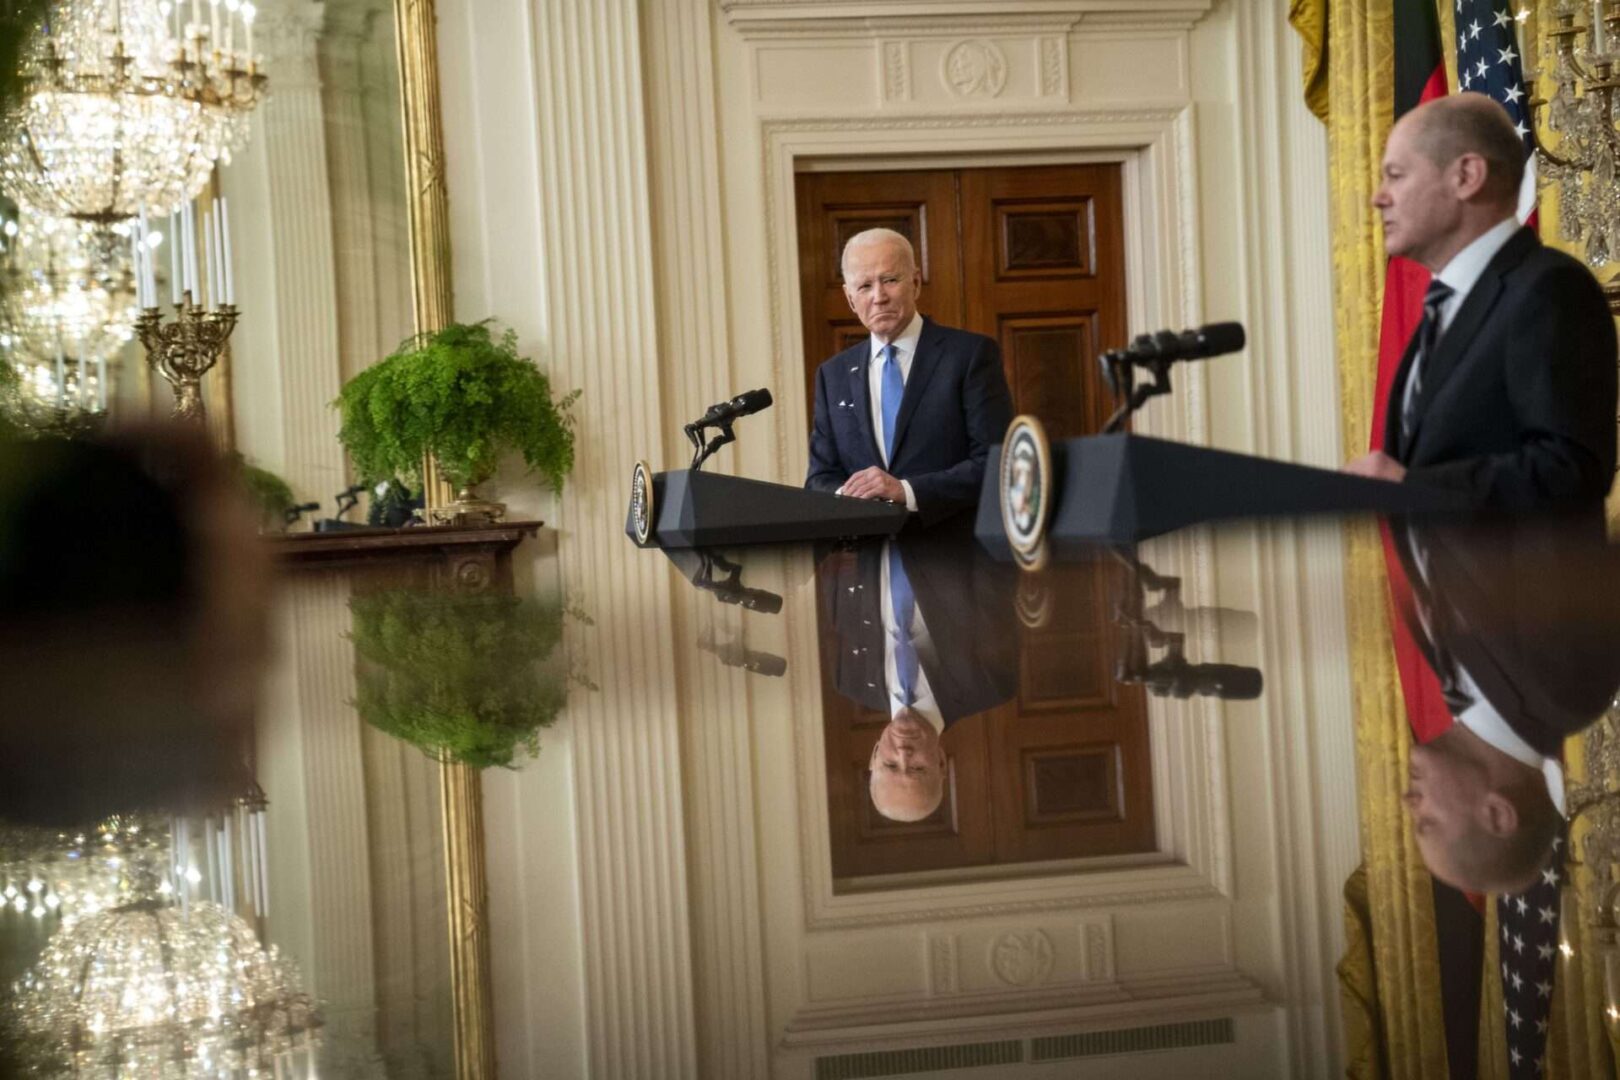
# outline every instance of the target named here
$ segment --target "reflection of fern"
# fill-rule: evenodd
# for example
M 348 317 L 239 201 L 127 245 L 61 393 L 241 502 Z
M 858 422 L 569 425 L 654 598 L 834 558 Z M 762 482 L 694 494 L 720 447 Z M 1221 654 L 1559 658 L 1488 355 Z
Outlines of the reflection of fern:
M 560 642 L 564 612 L 558 607 L 504 595 L 442 593 L 393 588 L 352 598 L 353 642 L 361 661 L 354 704 L 364 721 L 415 745 L 431 756 L 479 767 L 512 766 L 520 748 L 531 756 L 538 752 L 538 730 L 553 723 L 566 698 L 565 675 L 543 673 L 538 666 Z

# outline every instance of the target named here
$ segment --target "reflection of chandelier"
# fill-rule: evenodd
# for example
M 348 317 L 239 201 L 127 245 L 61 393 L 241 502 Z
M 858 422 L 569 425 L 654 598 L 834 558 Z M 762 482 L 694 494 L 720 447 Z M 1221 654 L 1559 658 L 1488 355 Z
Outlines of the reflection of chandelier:
M 59 0 L 25 64 L 25 101 L 7 123 L 5 152 L 0 155 L 0 185 L 29 205 L 50 214 L 104 224 L 131 218 L 143 207 L 153 217 L 170 213 L 201 191 L 217 159 L 224 158 L 246 138 L 248 115 L 264 94 L 265 80 L 251 54 L 254 4 L 231 0 L 209 0 L 207 21 L 200 1 L 138 0 Z M 235 49 L 238 21 L 242 24 L 245 51 Z
M 1527 64 L 1524 75 L 1527 86 L 1534 87 L 1538 78 L 1547 74 L 1553 83 L 1551 98 L 1532 97 L 1530 107 L 1552 139 L 1544 140 L 1539 150 L 1543 179 L 1558 188 L 1560 240 L 1584 244 L 1587 263 L 1598 268 L 1620 256 L 1620 188 L 1616 162 L 1620 157 L 1620 130 L 1616 129 L 1615 91 L 1620 85 L 1620 55 L 1614 47 L 1620 40 L 1620 6 L 1613 0 L 1600 0 L 1605 34 L 1595 35 L 1592 3 L 1559 0 L 1552 13 L 1553 24 L 1538 34 L 1535 22 L 1528 23 L 1525 34 L 1527 61 L 1535 57 L 1545 43 L 1550 53 L 1551 70 L 1537 71 Z M 1597 39 L 1605 41 L 1605 52 L 1595 48 Z
M 169 825 L 132 814 L 111 817 L 92 829 L 63 831 L 36 827 L 0 826 L 0 926 L 8 919 L 28 917 L 38 921 L 53 917 L 70 921 L 136 900 L 136 884 L 148 866 L 172 862 Z M 164 897 L 175 891 L 166 877 L 157 890 Z
M 218 905 L 198 902 L 185 911 L 148 899 L 84 918 L 64 928 L 51 940 L 38 964 L 18 983 L 16 1008 L 19 1022 L 44 1060 L 31 1063 L 37 1076 L 186 1078 L 248 1075 L 313 1076 L 315 1032 L 320 1022 L 291 965 L 273 949 L 263 950 L 247 923 Z
M 53 362 L 56 356 L 82 360 L 113 357 L 132 336 L 136 311 L 133 263 L 128 239 L 121 232 L 72 220 L 24 214 L 20 222 L 6 221 L 0 241 L 0 296 L 3 300 L 5 330 L 12 338 L 9 348 L 36 362 Z

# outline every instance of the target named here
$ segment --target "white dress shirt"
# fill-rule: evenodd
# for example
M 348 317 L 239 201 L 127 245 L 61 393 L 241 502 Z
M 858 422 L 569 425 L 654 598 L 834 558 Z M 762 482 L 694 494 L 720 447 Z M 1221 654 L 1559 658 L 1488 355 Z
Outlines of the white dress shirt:
M 1435 338 L 1437 344 L 1454 319 L 1468 295 L 1492 259 L 1522 225 L 1516 217 L 1508 217 L 1482 234 L 1455 255 L 1434 277 L 1452 289 L 1452 294 L 1440 305 L 1438 325 Z M 1427 357 L 1417 357 L 1409 370 L 1402 396 L 1402 416 L 1409 412 L 1416 383 L 1413 376 Z
M 897 716 L 905 704 L 901 696 L 896 659 L 897 625 L 891 594 L 889 555 L 892 542 L 886 542 L 883 547 L 880 578 L 882 607 L 881 612 L 885 650 L 885 690 L 891 717 Z M 936 731 L 944 731 L 944 720 L 921 661 L 921 655 L 925 649 L 931 650 L 931 636 L 924 620 L 921 605 L 914 602 L 911 636 L 919 660 L 914 690 L 915 699 L 910 707 L 927 719 Z M 915 588 L 913 584 L 913 596 L 915 601 Z
M 886 469 L 889 463 L 883 434 L 882 403 L 882 387 L 883 369 L 886 363 L 884 354 L 885 344 L 873 334 L 870 339 L 871 359 L 869 366 L 869 396 L 871 404 L 872 428 L 878 444 L 878 451 Z M 892 342 L 903 381 L 909 379 L 923 324 L 923 317 L 916 312 L 906 329 Z M 917 512 L 917 503 L 909 481 L 901 480 L 905 495 L 906 508 L 912 512 Z

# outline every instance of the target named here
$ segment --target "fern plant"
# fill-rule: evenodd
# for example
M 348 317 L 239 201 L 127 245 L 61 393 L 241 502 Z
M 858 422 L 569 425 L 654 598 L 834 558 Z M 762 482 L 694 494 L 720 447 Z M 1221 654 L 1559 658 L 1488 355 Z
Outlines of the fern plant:
M 334 403 L 343 415 L 339 436 L 363 479 L 371 483 L 398 477 L 419 488 L 423 457 L 431 453 L 445 479 L 459 489 L 473 486 L 493 476 L 502 450 L 517 450 L 530 468 L 539 471 L 553 488 L 559 491 L 574 462 L 574 439 L 570 409 L 579 392 L 553 400 L 549 378 L 516 350 L 516 334 L 509 329 L 496 338 L 490 319 L 476 324 L 456 324 L 405 340 L 391 355 L 349 380 Z

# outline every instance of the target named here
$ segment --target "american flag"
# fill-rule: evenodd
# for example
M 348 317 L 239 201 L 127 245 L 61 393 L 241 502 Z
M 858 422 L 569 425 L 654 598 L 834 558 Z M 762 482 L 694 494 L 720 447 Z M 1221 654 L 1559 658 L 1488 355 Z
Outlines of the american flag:
M 1555 839 L 1552 855 L 1539 880 L 1521 894 L 1498 897 L 1499 948 L 1504 1020 L 1510 1080 L 1544 1076 L 1544 1058 L 1559 944 L 1560 887 L 1563 882 L 1563 838 Z
M 1459 90 L 1486 94 L 1504 106 L 1524 142 L 1527 156 L 1533 153 L 1535 146 L 1522 70 L 1516 20 L 1506 0 L 1455 0 L 1456 66 Z M 1526 218 L 1529 207 L 1521 200 L 1520 218 Z M 1526 191 L 1534 193 L 1533 179 L 1527 177 Z

